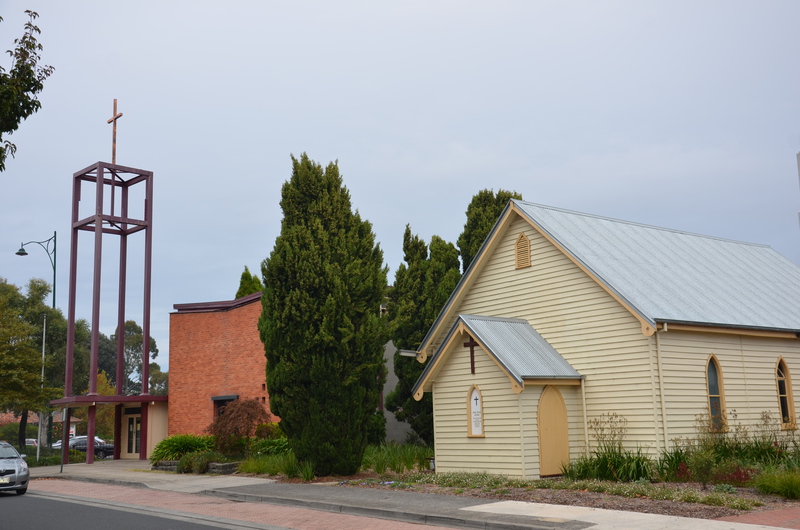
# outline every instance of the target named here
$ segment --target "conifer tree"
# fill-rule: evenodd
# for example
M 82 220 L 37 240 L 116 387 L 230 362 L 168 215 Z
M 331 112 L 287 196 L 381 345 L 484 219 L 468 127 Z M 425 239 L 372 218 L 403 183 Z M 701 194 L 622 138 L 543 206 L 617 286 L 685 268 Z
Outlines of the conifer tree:
M 498 190 L 496 195 L 492 190 L 484 189 L 474 195 L 466 211 L 467 220 L 463 230 L 457 241 L 462 261 L 462 272 L 466 271 L 510 199 L 522 199 L 522 195 L 514 191 Z
M 421 401 L 416 401 L 412 394 L 412 388 L 424 369 L 424 365 L 412 359 L 400 356 L 399 350 L 417 348 L 460 279 L 458 252 L 454 245 L 435 235 L 431 238 L 430 249 L 417 235 L 412 235 L 410 228 L 407 224 L 403 239 L 404 261 L 395 273 L 395 282 L 391 291 L 388 311 L 394 344 L 398 349 L 394 356 L 394 371 L 398 378 L 397 387 L 386 397 L 386 408 L 395 413 L 396 420 L 407 422 L 419 438 L 428 445 L 433 444 L 433 415 L 431 394 L 427 392 Z
M 246 265 L 240 278 L 240 282 L 238 290 L 235 296 L 236 299 L 255 293 L 263 291 L 263 286 L 258 276 L 251 273 Z
M 270 255 L 262 264 L 264 287 L 259 328 L 267 359 L 267 379 L 272 411 L 281 418 L 281 425 L 298 460 L 312 463 L 317 476 L 354 473 L 361 465 L 370 420 L 379 404 L 379 397 L 385 378 L 383 348 L 388 334 L 379 314 L 386 287 L 386 275 L 381 248 L 375 242 L 371 224 L 352 211 L 349 192 L 342 182 L 337 163 L 331 163 L 324 169 L 304 154 L 298 159 L 292 157 L 292 176 L 282 187 L 281 206 L 284 215 L 280 234 Z

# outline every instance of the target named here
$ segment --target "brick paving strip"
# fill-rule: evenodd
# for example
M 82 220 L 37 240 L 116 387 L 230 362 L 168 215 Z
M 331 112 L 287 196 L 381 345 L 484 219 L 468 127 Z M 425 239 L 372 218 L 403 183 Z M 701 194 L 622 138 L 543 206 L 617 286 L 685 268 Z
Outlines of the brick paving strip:
M 216 519 L 226 519 L 300 530 L 371 530 L 377 528 L 392 530 L 408 530 L 441 529 L 441 527 L 319 511 L 260 503 L 236 502 L 212 497 L 139 488 L 56 479 L 42 480 L 30 481 L 29 493 L 52 494 L 65 497 L 104 501 L 112 508 L 116 505 L 141 506 L 170 511 L 201 515 Z M 213 525 L 215 521 L 211 519 L 202 519 L 197 522 Z
M 746 514 L 730 516 L 717 519 L 715 520 L 722 521 L 739 523 L 754 524 L 800 530 L 800 508 L 787 508 L 783 509 L 755 512 Z

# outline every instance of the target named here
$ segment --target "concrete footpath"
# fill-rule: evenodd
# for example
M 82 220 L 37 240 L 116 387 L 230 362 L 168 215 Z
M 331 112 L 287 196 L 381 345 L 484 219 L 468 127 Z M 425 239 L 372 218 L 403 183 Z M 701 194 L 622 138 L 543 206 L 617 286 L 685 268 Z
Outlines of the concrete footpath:
M 32 482 L 29 490 L 36 493 L 37 479 L 57 479 L 142 488 L 186 494 L 205 495 L 237 502 L 259 503 L 408 523 L 456 528 L 478 528 L 496 530 L 531 529 L 575 530 L 590 528 L 599 530 L 626 529 L 656 530 L 667 529 L 756 530 L 760 528 L 799 528 L 800 514 L 791 513 L 779 518 L 775 512 L 762 512 L 742 516 L 742 522 L 704 520 L 580 507 L 484 499 L 401 491 L 314 484 L 293 484 L 277 483 L 268 479 L 228 475 L 216 476 L 167 473 L 150 471 L 149 462 L 128 460 L 104 460 L 90 464 L 72 464 L 64 466 L 62 472 L 59 466 L 31 468 Z M 317 528 L 327 528 L 323 523 Z M 75 488 L 76 496 L 81 489 Z

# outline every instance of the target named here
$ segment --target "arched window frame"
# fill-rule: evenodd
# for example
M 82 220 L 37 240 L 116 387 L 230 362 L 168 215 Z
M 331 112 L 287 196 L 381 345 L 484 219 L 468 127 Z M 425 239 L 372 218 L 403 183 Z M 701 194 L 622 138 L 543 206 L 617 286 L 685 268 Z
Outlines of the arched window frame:
M 792 384 L 790 372 L 788 366 L 783 358 L 779 357 L 775 369 L 777 397 L 782 429 L 787 430 L 792 430 L 797 428 L 794 404 Z
M 706 372 L 708 416 L 708 423 L 710 432 L 727 432 L 726 410 L 724 390 L 724 380 L 721 365 L 714 354 L 709 356 L 706 366 Z M 712 365 L 714 369 L 716 381 L 713 380 L 711 370 Z
M 518 269 L 526 268 L 531 266 L 531 258 L 530 241 L 524 233 L 520 233 L 515 243 L 515 268 Z
M 467 434 L 468 438 L 485 438 L 484 408 L 484 402 L 481 390 L 477 385 L 472 385 L 468 390 L 466 398 L 467 422 Z M 473 413 L 477 413 L 480 428 L 479 430 L 475 429 L 475 423 L 473 417 Z M 475 395 L 478 397 L 477 409 L 476 411 L 472 402 Z

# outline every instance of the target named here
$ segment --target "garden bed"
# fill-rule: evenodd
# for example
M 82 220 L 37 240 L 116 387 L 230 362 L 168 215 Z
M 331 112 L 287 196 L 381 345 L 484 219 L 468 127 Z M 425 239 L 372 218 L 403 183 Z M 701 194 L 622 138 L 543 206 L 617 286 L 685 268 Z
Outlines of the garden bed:
M 466 496 L 477 498 L 578 506 L 703 519 L 713 519 L 759 511 L 800 507 L 800 501 L 787 500 L 775 495 L 767 495 L 747 487 L 735 488 L 733 494 L 722 494 L 713 491 L 713 485 L 704 490 L 700 483 L 672 483 L 652 484 L 653 488 L 674 490 L 676 497 L 690 498 L 694 496 L 701 499 L 711 496 L 706 502 L 715 502 L 719 499 L 741 499 L 750 506 L 746 509 L 677 500 L 665 500 L 635 495 L 636 484 L 626 484 L 610 483 L 611 486 L 630 486 L 632 497 L 592 491 L 584 489 L 513 487 L 513 483 L 491 487 L 457 487 L 405 481 L 402 475 L 386 474 L 381 476 L 375 473 L 365 472 L 346 477 L 326 477 L 316 478 L 309 483 L 333 483 L 342 487 L 370 488 L 434 494 Z M 303 483 L 302 479 L 288 479 L 282 476 L 270 476 L 280 482 Z
M 571 505 L 605 509 L 618 510 L 705 519 L 713 519 L 757 511 L 800 506 L 796 501 L 787 501 L 777 496 L 764 496 L 749 488 L 737 488 L 736 496 L 759 503 L 748 510 L 671 500 L 661 500 L 645 497 L 628 497 L 594 492 L 586 490 L 546 489 L 503 488 L 495 491 L 469 490 L 454 488 L 444 488 L 433 485 L 421 485 L 421 488 L 415 487 L 410 491 L 424 491 L 429 493 L 448 494 L 486 498 L 564 505 Z M 699 484 L 686 484 L 676 485 L 672 484 L 667 486 L 704 493 Z

